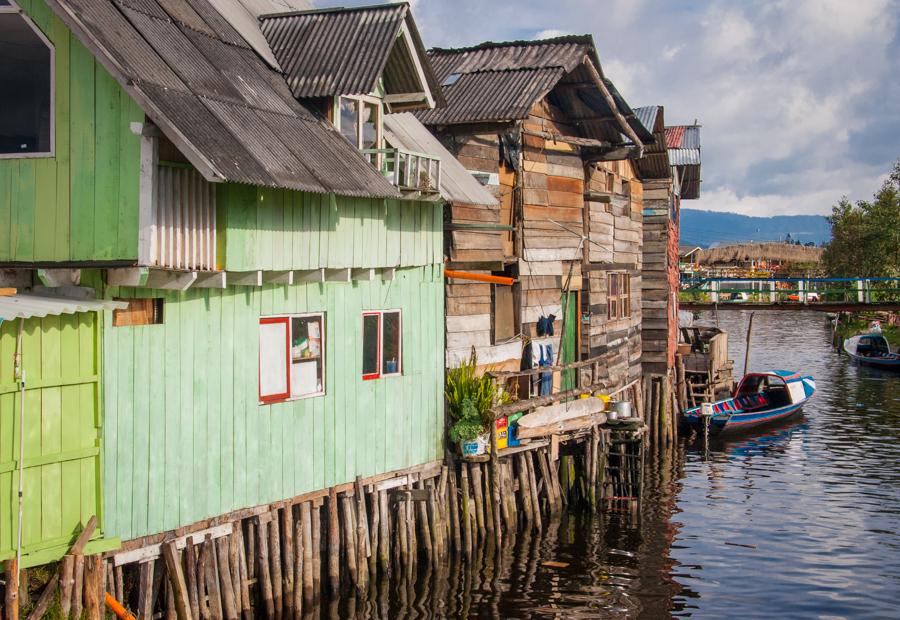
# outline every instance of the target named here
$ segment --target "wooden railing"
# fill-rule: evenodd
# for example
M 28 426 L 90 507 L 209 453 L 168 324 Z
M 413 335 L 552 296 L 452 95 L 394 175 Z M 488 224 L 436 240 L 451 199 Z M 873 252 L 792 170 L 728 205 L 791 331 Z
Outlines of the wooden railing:
M 406 191 L 416 191 L 424 193 L 435 193 L 439 192 L 441 177 L 440 158 L 426 154 L 414 152 L 396 148 L 384 149 L 363 149 L 362 152 L 373 166 L 377 168 L 384 176 L 400 189 Z

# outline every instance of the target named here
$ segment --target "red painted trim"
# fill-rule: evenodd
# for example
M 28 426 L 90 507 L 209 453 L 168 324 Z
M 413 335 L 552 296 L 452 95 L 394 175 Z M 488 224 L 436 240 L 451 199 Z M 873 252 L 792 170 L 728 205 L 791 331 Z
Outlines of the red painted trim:
M 375 373 L 363 374 L 362 377 L 363 380 L 371 380 L 381 378 L 381 335 L 382 325 L 381 312 L 364 312 L 362 316 L 363 320 L 363 343 L 364 351 L 366 346 L 365 339 L 365 318 L 368 316 L 375 316 L 377 320 L 376 324 L 377 328 L 376 337 L 376 359 L 377 369 Z
M 290 375 L 290 358 L 291 354 L 290 339 L 290 333 L 291 329 L 289 317 L 269 317 L 260 319 L 260 325 L 267 324 L 285 324 L 285 354 L 286 392 L 266 395 L 259 392 L 259 400 L 264 403 L 271 404 L 269 403 L 280 402 L 289 399 L 291 394 Z M 261 359 L 258 359 L 258 391 L 261 386 Z

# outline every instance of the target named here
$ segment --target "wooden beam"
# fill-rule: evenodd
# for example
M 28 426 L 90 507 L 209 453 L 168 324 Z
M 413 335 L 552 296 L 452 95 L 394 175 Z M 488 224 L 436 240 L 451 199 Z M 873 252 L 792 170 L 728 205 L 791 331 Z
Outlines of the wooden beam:
M 196 288 L 210 288 L 225 289 L 227 285 L 227 281 L 226 272 L 221 271 L 217 272 L 197 272 L 197 278 L 193 285 Z
M 342 268 L 340 269 L 325 269 L 325 280 L 331 282 L 351 282 L 351 269 L 347 268 Z
M 131 268 L 120 268 L 108 269 L 106 272 L 106 281 L 108 285 L 113 286 L 139 287 L 145 285 L 149 276 L 149 269 L 146 267 L 135 267 Z
M 584 193 L 584 199 L 589 201 L 596 202 L 604 203 L 608 204 L 611 203 L 611 195 L 609 194 L 596 192 L 594 191 L 591 191 Z
M 183 291 L 188 289 L 196 280 L 198 276 L 197 272 L 185 272 L 161 270 L 151 270 L 144 287 L 165 290 L 170 290 Z
M 607 148 L 611 146 L 610 142 L 594 139 L 569 136 L 542 131 L 523 129 L 523 134 L 538 137 L 555 142 L 559 142 L 569 144 L 586 147 L 599 148 Z
M 81 269 L 37 269 L 37 276 L 44 286 L 49 287 L 76 286 L 80 284 L 81 274 Z
M 618 109 L 616 103 L 608 89 L 602 77 L 593 63 L 589 56 L 585 55 L 583 64 L 587 69 L 590 76 L 593 81 L 602 94 L 624 134 L 630 138 L 636 147 L 643 151 L 643 143 Z
M 312 282 L 325 282 L 325 270 L 321 268 L 318 269 L 297 271 L 295 275 L 295 281 Z
M 264 284 L 293 284 L 294 280 L 294 271 L 265 271 L 262 276 Z
M 246 271 L 248 272 L 227 271 L 227 280 L 230 285 L 239 286 L 253 286 L 257 287 L 262 286 L 262 271 Z
M 384 102 L 389 104 L 402 103 L 414 103 L 427 102 L 427 94 L 424 92 L 415 92 L 413 93 L 407 93 L 389 94 L 384 97 Z
M 375 268 L 356 268 L 351 270 L 351 279 L 357 281 L 370 281 L 374 280 L 375 274 Z

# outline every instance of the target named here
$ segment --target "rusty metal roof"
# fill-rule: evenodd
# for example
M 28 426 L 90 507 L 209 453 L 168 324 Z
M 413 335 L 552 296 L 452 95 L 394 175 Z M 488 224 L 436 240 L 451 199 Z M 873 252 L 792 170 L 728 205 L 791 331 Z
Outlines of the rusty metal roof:
M 237 182 L 315 192 L 359 196 L 394 197 L 399 193 L 331 125 L 311 113 L 295 100 L 281 75 L 270 68 L 208 0 L 47 0 L 52 9 L 109 70 L 161 130 L 208 180 Z
M 383 77 L 386 95 L 422 92 L 424 87 L 440 101 L 440 91 L 407 3 L 401 3 L 357 8 L 335 8 L 264 15 L 260 17 L 262 30 L 282 68 L 293 94 L 299 98 L 368 94 L 376 89 L 379 78 Z M 401 34 L 404 28 L 409 32 L 412 48 L 404 44 Z M 421 85 L 417 66 L 421 68 L 426 83 Z
M 671 165 L 677 168 L 682 178 L 680 195 L 682 199 L 697 199 L 700 195 L 701 177 L 701 160 L 700 125 L 688 125 L 670 126 L 665 128 L 666 144 Z
M 618 144 L 624 141 L 614 115 L 601 91 L 592 83 L 585 63 L 592 64 L 610 92 L 619 111 L 642 140 L 652 140 L 652 134 L 645 129 L 613 84 L 603 76 L 601 65 L 591 35 L 579 35 L 534 41 L 490 42 L 467 48 L 430 50 L 429 55 L 436 74 L 443 87 L 447 103 L 445 107 L 417 113 L 424 123 L 437 126 L 479 122 L 502 122 L 527 118 L 530 108 L 544 96 L 550 94 L 582 128 L 584 135 Z

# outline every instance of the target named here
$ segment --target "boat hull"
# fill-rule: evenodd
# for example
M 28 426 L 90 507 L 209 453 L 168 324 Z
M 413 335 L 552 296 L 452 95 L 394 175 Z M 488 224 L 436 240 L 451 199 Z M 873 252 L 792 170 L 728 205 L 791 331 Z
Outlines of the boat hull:
M 892 359 L 868 357 L 850 354 L 852 359 L 859 364 L 863 365 L 891 371 L 900 372 L 900 358 Z

